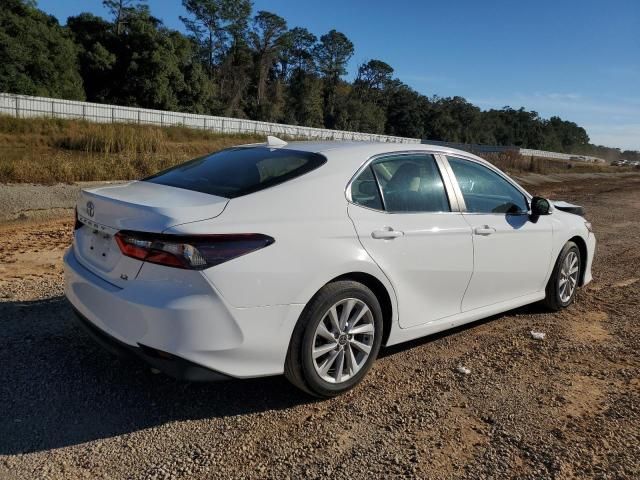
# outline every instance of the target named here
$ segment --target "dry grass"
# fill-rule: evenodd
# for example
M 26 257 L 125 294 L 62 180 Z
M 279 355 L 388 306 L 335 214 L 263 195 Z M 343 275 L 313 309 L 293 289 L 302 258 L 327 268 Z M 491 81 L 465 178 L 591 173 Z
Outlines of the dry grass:
M 81 121 L 44 118 L 20 119 L 0 115 L 0 183 L 44 183 L 113 180 L 127 180 L 143 177 L 191 158 L 238 144 L 264 141 L 264 136 L 232 134 L 220 134 L 207 131 L 182 127 L 160 127 L 132 124 L 100 124 Z M 500 168 L 510 173 L 555 173 L 568 171 L 568 163 L 556 160 L 523 157 L 513 151 L 495 154 L 482 154 L 485 158 Z M 570 171 L 603 171 L 610 168 L 574 162 Z
M 262 136 L 221 134 L 200 130 L 181 127 L 159 127 L 130 124 L 99 124 L 80 121 L 41 118 L 33 119 L 20 119 L 0 116 L 0 182 L 35 183 L 46 183 L 103 180 L 124 180 L 142 177 L 197 156 L 238 144 L 264 141 Z
M 525 157 L 514 151 L 507 151 L 498 153 L 480 153 L 479 155 L 499 168 L 510 174 L 532 173 L 545 174 L 573 172 L 574 173 L 589 173 L 605 171 L 611 171 L 611 167 L 606 165 L 595 164 L 580 162 L 570 162 L 548 158 L 532 157 Z

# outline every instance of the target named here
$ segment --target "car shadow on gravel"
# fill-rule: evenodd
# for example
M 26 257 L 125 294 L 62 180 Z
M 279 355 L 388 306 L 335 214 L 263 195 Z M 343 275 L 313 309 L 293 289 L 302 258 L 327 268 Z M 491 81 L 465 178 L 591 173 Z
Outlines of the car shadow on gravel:
M 114 357 L 95 344 L 73 317 L 72 311 L 64 296 L 48 300 L 0 303 L 0 455 L 48 450 L 138 431 L 174 421 L 235 416 L 282 409 L 315 401 L 293 387 L 282 377 L 211 383 L 189 383 L 176 381 L 162 374 L 154 375 L 141 362 Z M 211 423 L 211 429 L 219 428 L 217 423 Z
M 377 358 L 382 358 L 400 353 L 413 348 L 433 342 L 446 337 L 453 336 L 462 331 L 469 330 L 505 317 L 511 317 L 515 315 L 529 315 L 551 313 L 540 303 L 535 303 L 520 307 L 469 323 L 431 335 L 388 347 L 382 348 Z

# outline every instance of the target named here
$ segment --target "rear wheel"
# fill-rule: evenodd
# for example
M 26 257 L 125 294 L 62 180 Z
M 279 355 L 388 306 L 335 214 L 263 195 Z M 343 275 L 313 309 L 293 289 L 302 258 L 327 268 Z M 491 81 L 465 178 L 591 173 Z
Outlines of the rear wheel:
M 546 288 L 546 296 L 543 302 L 550 310 L 557 311 L 568 306 L 573 302 L 577 288 L 582 268 L 582 261 L 579 249 L 575 243 L 570 241 L 563 248 L 557 260 L 552 274 Z
M 382 313 L 378 300 L 370 289 L 360 283 L 352 281 L 337 281 L 329 284 L 322 288 L 306 307 L 295 328 L 290 345 L 285 366 L 285 375 L 294 385 L 315 396 L 326 398 L 338 395 L 354 387 L 364 376 L 377 356 L 381 343 L 383 327 Z

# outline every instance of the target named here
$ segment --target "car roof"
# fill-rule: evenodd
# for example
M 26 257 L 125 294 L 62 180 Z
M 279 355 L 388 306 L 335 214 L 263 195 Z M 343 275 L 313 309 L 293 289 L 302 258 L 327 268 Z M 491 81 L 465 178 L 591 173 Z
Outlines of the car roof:
M 387 153 L 424 151 L 469 157 L 490 165 L 484 159 L 465 151 L 439 145 L 416 143 L 392 143 L 361 141 L 295 141 L 279 148 L 323 154 L 330 162 L 334 159 L 338 160 L 347 166 L 352 167 L 352 159 L 354 164 L 360 165 L 367 159 L 373 156 Z

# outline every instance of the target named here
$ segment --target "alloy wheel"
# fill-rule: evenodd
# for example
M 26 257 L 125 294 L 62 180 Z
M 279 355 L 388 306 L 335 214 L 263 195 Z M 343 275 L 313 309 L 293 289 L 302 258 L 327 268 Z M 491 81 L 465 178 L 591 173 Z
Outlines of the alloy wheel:
M 577 253 L 574 251 L 569 251 L 563 262 L 560 272 L 558 286 L 560 299 L 563 303 L 567 303 L 571 298 L 576 288 L 579 274 L 579 259 Z
M 314 334 L 311 353 L 314 367 L 317 374 L 326 382 L 337 384 L 344 382 L 350 379 L 360 371 L 367 361 L 373 346 L 375 335 L 374 317 L 366 303 L 359 299 L 353 298 L 348 298 L 339 301 L 329 308 L 320 321 Z

